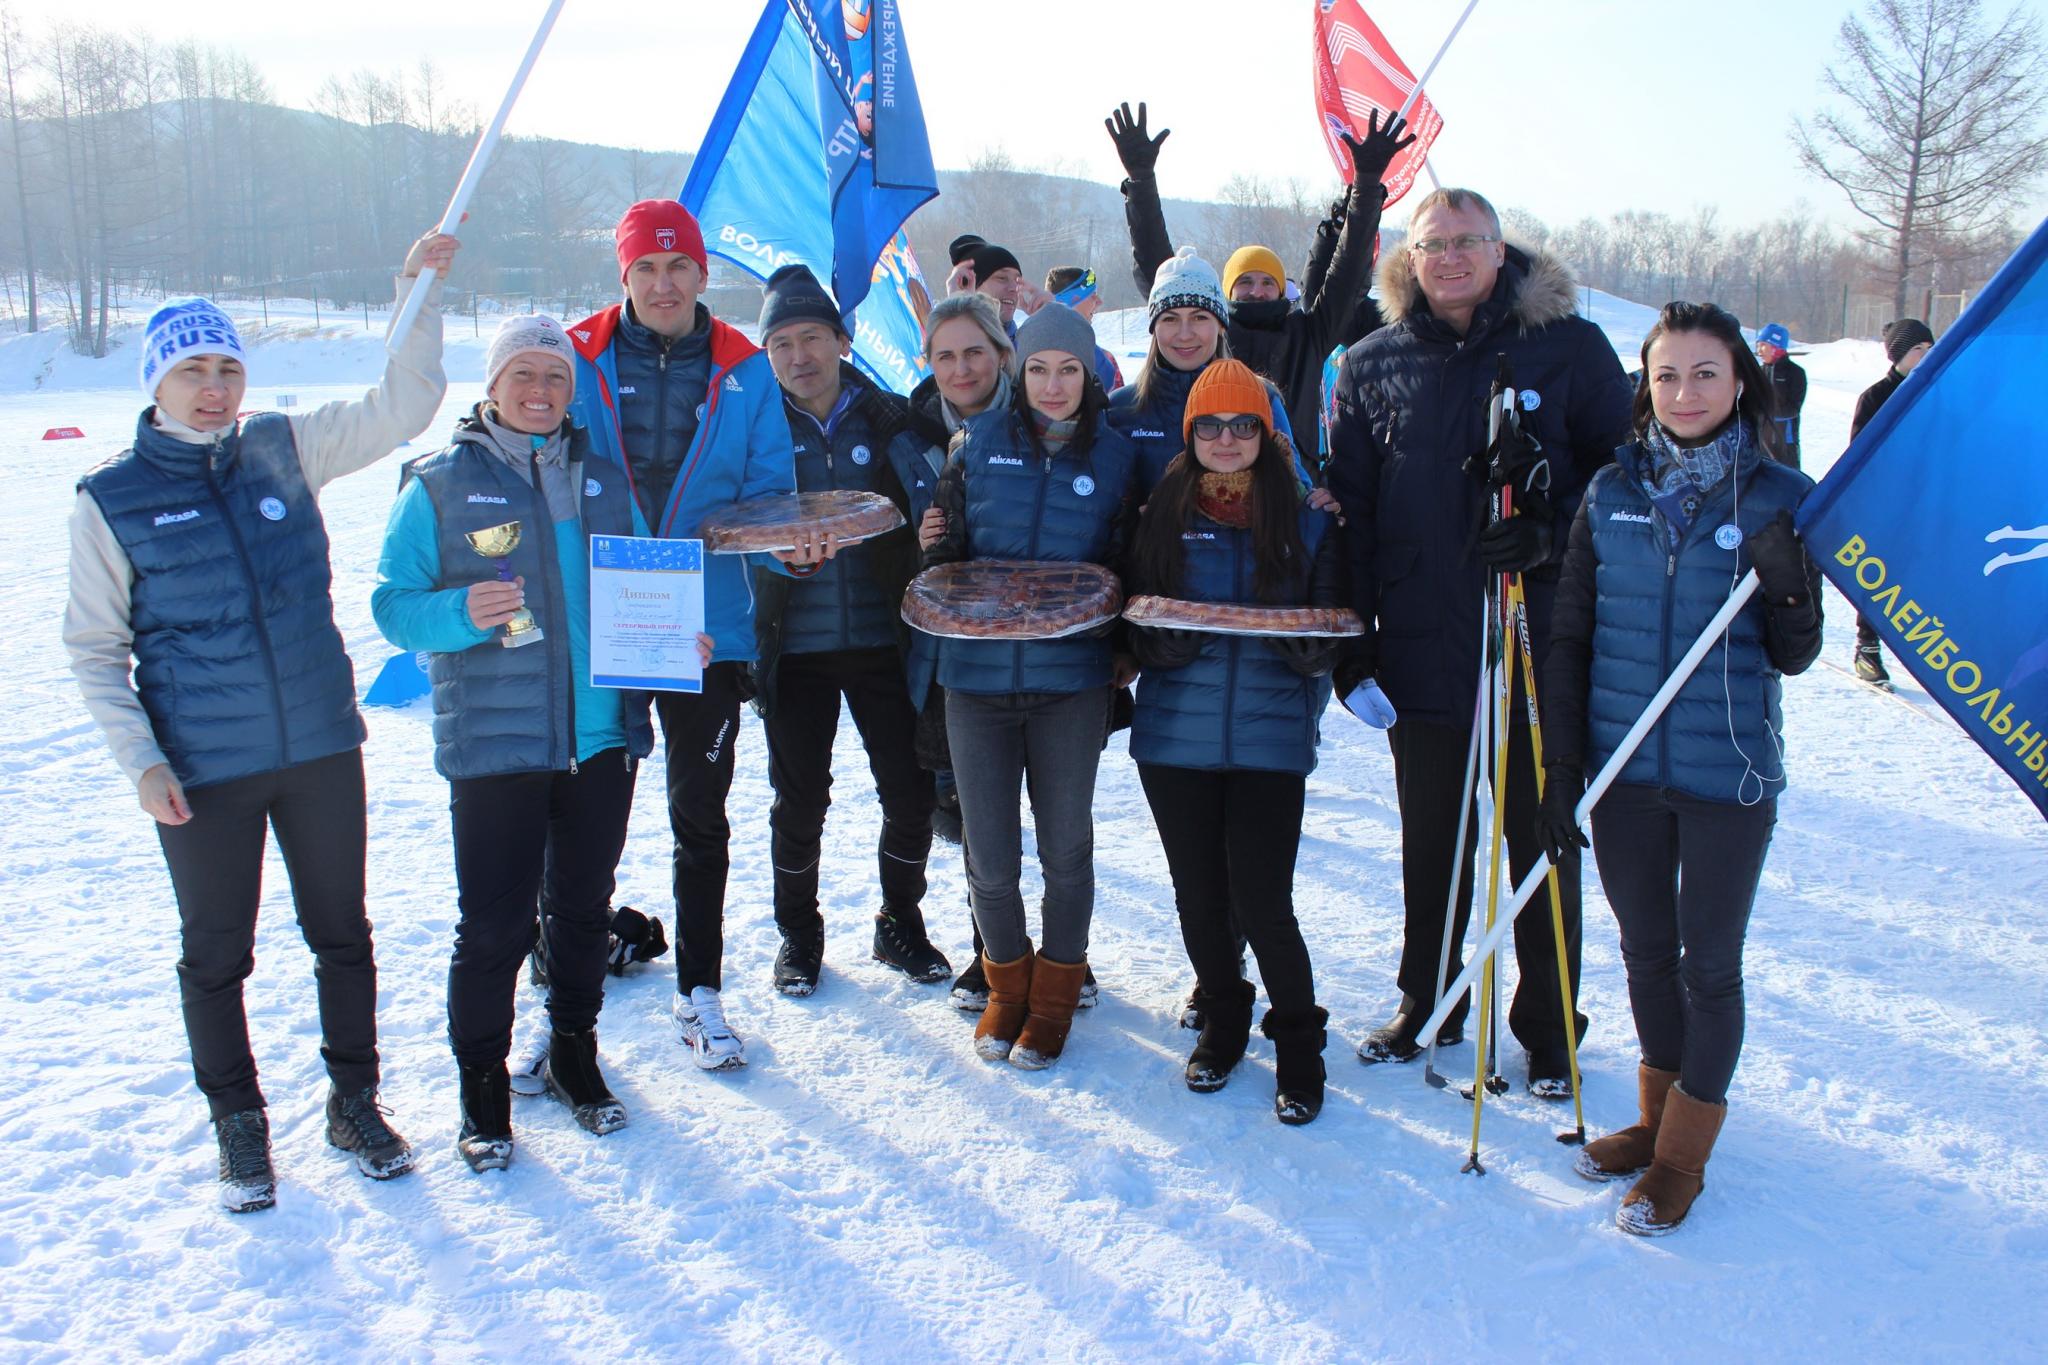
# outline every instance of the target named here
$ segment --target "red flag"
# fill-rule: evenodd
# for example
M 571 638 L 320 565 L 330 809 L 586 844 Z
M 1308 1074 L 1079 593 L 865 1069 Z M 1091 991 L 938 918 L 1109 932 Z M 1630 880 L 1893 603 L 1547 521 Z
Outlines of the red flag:
M 41 439 L 47 441 L 69 439 L 81 439 L 85 435 L 80 428 L 73 427 L 48 428 Z
M 1382 122 L 1401 107 L 1415 87 L 1415 77 L 1356 0 L 1318 0 L 1313 67 L 1320 126 L 1334 163 L 1347 184 L 1355 178 L 1355 166 L 1341 137 L 1363 138 L 1370 126 L 1370 112 L 1379 110 Z M 1396 155 L 1384 178 L 1389 204 L 1397 201 L 1412 187 L 1444 122 L 1426 95 L 1417 98 L 1406 114 L 1408 129 L 1417 138 L 1414 144 Z

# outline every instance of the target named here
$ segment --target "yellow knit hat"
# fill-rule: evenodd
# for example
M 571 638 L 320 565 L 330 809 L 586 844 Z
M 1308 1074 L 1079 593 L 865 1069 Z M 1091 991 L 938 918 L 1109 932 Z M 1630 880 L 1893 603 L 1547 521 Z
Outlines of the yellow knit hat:
M 1260 271 L 1268 274 L 1284 289 L 1287 277 L 1285 269 L 1276 253 L 1264 246 L 1254 244 L 1241 247 L 1228 258 L 1222 273 L 1222 283 L 1225 295 L 1229 296 L 1237 278 L 1248 271 Z

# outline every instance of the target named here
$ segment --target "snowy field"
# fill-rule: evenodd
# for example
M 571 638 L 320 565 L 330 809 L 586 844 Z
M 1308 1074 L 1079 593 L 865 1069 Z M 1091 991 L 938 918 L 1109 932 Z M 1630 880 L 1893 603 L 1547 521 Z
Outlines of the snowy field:
M 1484 1179 L 1460 1174 L 1471 1108 L 1423 1085 L 1420 1066 L 1361 1068 L 1351 1050 L 1390 1008 L 1401 921 L 1396 809 L 1385 742 L 1334 710 L 1310 793 L 1296 897 L 1332 1024 L 1329 1106 L 1302 1130 L 1272 1120 L 1271 1048 L 1262 1038 L 1222 1094 L 1187 1092 L 1177 1008 L 1188 982 L 1163 858 L 1121 736 L 1106 754 L 1097 798 L 1101 1007 L 1080 1016 L 1065 1060 L 1041 1075 L 975 1060 L 966 1015 L 866 958 L 877 812 L 850 724 L 836 754 L 841 803 L 826 834 L 827 977 L 807 1001 L 772 993 L 765 759 L 750 715 L 734 794 L 727 1002 L 753 1064 L 733 1075 L 697 1073 L 670 1032 L 671 958 L 612 984 L 601 1027 L 608 1070 L 633 1124 L 600 1141 L 543 1099 L 517 1102 L 518 1158 L 509 1173 L 472 1176 L 452 1153 L 457 1104 L 442 1009 L 455 903 L 444 784 L 430 769 L 427 710 L 370 711 L 371 914 L 378 928 L 386 1098 L 422 1156 L 416 1175 L 377 1186 L 324 1144 L 312 977 L 274 850 L 248 1001 L 282 1177 L 276 1210 L 235 1219 L 215 1205 L 213 1140 L 190 1075 L 175 989 L 176 921 L 156 839 L 77 698 L 59 640 L 71 488 L 80 471 L 124 446 L 136 416 L 132 344 L 94 364 L 35 337 L 0 343 L 0 545 L 0 673 L 10 698 L 0 742 L 0 888 L 0 1352 L 6 1359 L 895 1360 L 2039 1359 L 2048 1311 L 2048 831 L 2017 790 L 1910 684 L 1889 700 L 1821 666 L 1786 688 L 1792 777 L 1751 932 L 1748 1043 L 1705 1195 L 1679 1236 L 1638 1242 L 1610 1225 L 1623 1188 L 1581 1182 L 1554 1137 L 1571 1112 L 1516 1091 L 1486 1109 Z M 1585 990 L 1587 1120 L 1601 1131 L 1633 1118 L 1635 1052 L 1611 918 L 1588 870 Z M 377 549 L 397 478 L 394 460 L 328 489 L 338 615 L 364 686 L 387 655 L 368 613 Z M 282 329 L 253 352 L 250 407 L 349 396 L 382 368 L 360 326 L 321 337 Z M 1808 468 L 1841 448 L 1855 395 L 1885 364 L 1874 343 L 1834 343 L 1809 355 Z M 643 779 L 618 895 L 672 921 L 659 771 Z M 961 963 L 970 940 L 958 850 L 940 847 L 928 906 L 935 939 Z M 438 434 L 478 395 L 482 351 L 462 326 Z M 1632 360 L 1647 312 L 1595 296 L 1595 313 Z M 1853 623 L 1830 591 L 1827 660 L 1848 662 Z M 44 428 L 69 424 L 86 440 L 42 443 Z M 1448 1052 L 1451 1073 L 1470 1075 L 1470 1046 Z

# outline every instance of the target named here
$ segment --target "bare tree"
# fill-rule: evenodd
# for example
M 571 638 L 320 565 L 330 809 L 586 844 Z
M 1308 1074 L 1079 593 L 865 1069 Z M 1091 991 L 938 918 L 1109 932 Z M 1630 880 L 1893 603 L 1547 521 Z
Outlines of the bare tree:
M 22 119 L 17 90 L 17 71 L 25 55 L 21 30 L 10 9 L 0 9 L 0 68 L 4 68 L 8 116 L 21 226 L 28 332 L 39 330 L 39 312 L 34 243 L 27 188 L 27 166 L 22 137 Z
M 1847 112 L 1831 110 L 1795 125 L 1793 140 L 1804 166 L 1841 188 L 1855 210 L 1872 224 L 1867 236 L 1888 254 L 1895 313 L 1904 314 L 1917 269 L 1944 254 L 1949 242 L 1977 236 L 2003 219 L 2013 201 L 2048 167 L 2048 140 L 2040 132 L 2041 114 L 2048 101 L 2048 67 L 2037 22 L 2016 8 L 1987 34 L 1980 0 L 1872 0 L 1862 16 L 1845 19 L 1837 39 L 1843 59 L 1824 76 L 1824 88 L 1848 103 Z

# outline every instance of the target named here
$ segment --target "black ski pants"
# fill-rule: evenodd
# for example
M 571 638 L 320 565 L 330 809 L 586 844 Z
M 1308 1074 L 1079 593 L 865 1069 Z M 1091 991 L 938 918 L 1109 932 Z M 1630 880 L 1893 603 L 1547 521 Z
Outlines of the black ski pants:
M 542 921 L 549 972 L 547 1007 L 553 1027 L 566 1033 L 594 1028 L 602 1005 L 610 905 L 631 811 L 636 769 L 623 747 L 602 750 L 570 772 L 518 773 L 450 781 L 459 913 L 448 981 L 448 1032 L 456 1059 L 466 1067 L 502 1063 L 510 1052 L 519 972 L 532 943 L 536 899 L 547 905 Z
M 723 912 L 729 865 L 730 827 L 725 807 L 733 778 L 741 705 L 748 682 L 746 664 L 723 660 L 705 668 L 701 693 L 656 692 L 655 703 L 663 734 L 669 814 L 673 838 L 673 892 L 676 905 L 676 961 L 679 990 L 686 995 L 697 986 L 722 988 Z
M 214 1119 L 263 1105 L 243 1002 L 243 984 L 252 971 L 266 832 L 274 831 L 286 866 L 300 931 L 313 953 L 323 1058 L 334 1087 L 350 1093 L 379 1084 L 379 1065 L 375 1025 L 376 979 L 371 929 L 365 913 L 366 813 L 360 748 L 291 767 L 185 791 L 193 816 L 185 825 L 156 825 L 178 904 L 181 925 L 180 994 L 196 1080 Z
M 1457 860 L 1458 882 L 1448 979 L 1460 971 L 1463 942 L 1472 909 L 1475 853 L 1482 835 L 1475 800 L 1462 851 L 1455 848 L 1470 728 L 1402 720 L 1389 730 L 1401 819 L 1405 928 L 1398 978 L 1404 1011 L 1419 1024 L 1434 1004 L 1454 853 Z M 1567 1048 L 1548 895 L 1541 890 L 1513 925 L 1519 980 L 1508 1014 L 1509 1029 L 1528 1051 L 1536 1074 L 1566 1074 Z M 1504 830 L 1509 852 L 1510 886 L 1503 886 L 1503 908 L 1512 883 L 1518 883 L 1542 853 L 1535 829 L 1538 802 L 1525 709 L 1519 703 L 1511 709 Z M 1574 1006 L 1580 984 L 1581 932 L 1580 860 L 1573 855 L 1557 870 Z M 1452 1011 L 1446 1024 L 1462 1024 L 1470 996 Z
M 833 748 L 843 699 L 864 744 L 883 814 L 878 846 L 879 882 L 884 912 L 918 912 L 926 889 L 934 803 L 933 775 L 917 765 L 914 749 L 916 714 L 909 702 L 901 654 L 895 647 L 786 655 L 776 662 L 775 703 L 764 724 L 774 798 L 770 814 L 775 920 L 783 932 L 823 930 L 818 901 L 822 833 L 831 798 Z
M 1592 814 L 1594 851 L 1604 890 L 1618 922 L 1629 991 L 1643 1062 L 1654 1068 L 1677 1072 L 1688 1095 L 1709 1103 L 1723 1103 L 1740 1053 L 1746 1021 L 1741 962 L 1746 931 L 1775 822 L 1775 800 L 1753 806 L 1705 800 L 1648 786 L 1618 785 L 1609 790 Z
M 1224 995 L 1240 980 L 1244 939 L 1256 957 L 1272 1010 L 1277 1014 L 1302 1014 L 1315 1006 L 1311 960 L 1293 910 L 1292 889 L 1304 807 L 1305 778 L 1300 774 L 1255 770 L 1201 770 L 1140 763 L 1138 770 L 1169 864 L 1184 942 L 1203 994 Z

